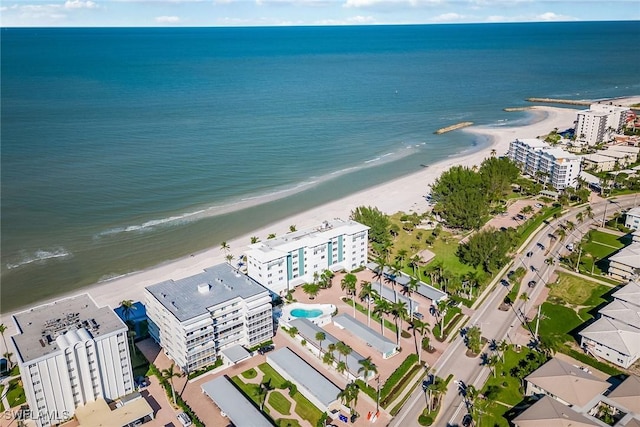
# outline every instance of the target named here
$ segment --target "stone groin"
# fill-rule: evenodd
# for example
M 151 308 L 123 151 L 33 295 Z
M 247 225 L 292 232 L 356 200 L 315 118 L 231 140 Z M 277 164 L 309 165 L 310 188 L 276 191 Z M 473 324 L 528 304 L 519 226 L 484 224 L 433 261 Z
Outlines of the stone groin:
M 436 134 L 441 134 L 449 132 L 458 129 L 466 127 L 473 125 L 473 122 L 461 122 L 459 123 L 445 127 L 439 129 L 434 132 Z
M 565 99 L 543 98 L 528 98 L 525 100 L 529 102 L 540 103 L 554 103 L 558 104 L 579 105 L 588 106 L 595 102 L 591 100 L 569 100 Z
M 506 112 L 512 112 L 525 111 L 533 109 L 533 107 L 532 106 L 528 106 L 526 107 L 509 107 L 502 109 Z

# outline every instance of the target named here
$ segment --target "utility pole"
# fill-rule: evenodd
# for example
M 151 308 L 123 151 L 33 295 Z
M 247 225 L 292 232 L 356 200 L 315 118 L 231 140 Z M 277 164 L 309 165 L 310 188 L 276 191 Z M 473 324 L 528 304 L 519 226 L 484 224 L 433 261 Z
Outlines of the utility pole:
M 380 377 L 378 374 L 377 381 L 377 390 L 376 409 L 376 414 L 380 413 L 379 412 L 379 407 L 380 389 Z
M 575 271 L 578 272 L 579 272 L 579 265 L 582 252 L 582 247 L 580 247 L 580 249 L 576 265 L 576 267 Z
M 536 341 L 539 341 L 539 337 L 538 333 L 539 329 L 539 325 L 541 314 L 541 305 L 542 305 L 541 303 L 538 307 L 538 311 L 537 315 L 535 332 L 534 337 Z
M 603 215 L 602 224 L 602 228 L 604 228 L 606 223 L 606 213 L 608 205 L 608 199 L 605 203 L 605 207 Z

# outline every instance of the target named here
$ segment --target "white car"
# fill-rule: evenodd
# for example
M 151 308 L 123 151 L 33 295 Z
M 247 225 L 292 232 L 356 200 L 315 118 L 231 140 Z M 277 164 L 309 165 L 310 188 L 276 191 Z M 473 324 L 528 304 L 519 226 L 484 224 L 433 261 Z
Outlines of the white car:
M 183 412 L 182 412 L 178 414 L 177 417 L 180 422 L 184 427 L 188 427 L 192 425 L 192 421 L 191 420 L 187 414 Z
M 573 243 L 570 243 L 566 245 L 566 247 L 569 251 L 573 251 L 574 247 Z

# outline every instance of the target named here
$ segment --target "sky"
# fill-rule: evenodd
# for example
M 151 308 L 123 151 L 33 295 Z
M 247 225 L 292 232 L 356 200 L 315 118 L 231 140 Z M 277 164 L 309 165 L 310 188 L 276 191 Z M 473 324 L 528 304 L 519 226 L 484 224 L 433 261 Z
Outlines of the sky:
M 426 24 L 452 23 L 575 21 L 640 20 L 640 0 L 615 0 L 611 1 L 591 0 L 0 0 L 0 26 L 5 27 L 112 27 L 186 26 L 190 27 L 351 25 Z

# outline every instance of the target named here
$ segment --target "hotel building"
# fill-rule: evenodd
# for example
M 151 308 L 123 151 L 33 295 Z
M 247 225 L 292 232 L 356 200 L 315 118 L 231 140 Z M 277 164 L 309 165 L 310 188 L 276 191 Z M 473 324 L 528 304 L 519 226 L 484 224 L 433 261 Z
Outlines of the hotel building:
M 624 125 L 628 108 L 604 104 L 592 104 L 589 110 L 578 112 L 575 130 L 576 142 L 590 145 L 594 145 L 604 141 L 608 133 L 614 132 L 616 133 L 620 131 Z
M 277 238 L 253 244 L 246 253 L 248 266 L 248 275 L 276 294 L 281 294 L 301 284 L 313 282 L 316 275 L 328 269 L 332 271 L 345 270 L 349 271 L 365 265 L 367 258 L 368 227 L 352 220 L 346 221 L 338 219 L 331 221 L 326 221 L 320 226 L 312 229 L 296 231 Z
M 262 286 L 247 276 L 239 272 L 228 264 L 220 264 L 204 270 L 199 274 L 178 280 L 168 280 L 145 288 L 145 301 L 151 337 L 163 348 L 165 353 L 185 372 L 190 372 L 214 363 L 222 351 L 237 346 L 246 346 L 251 347 L 268 340 L 273 336 L 272 306 L 270 293 Z
M 550 185 L 557 190 L 562 190 L 568 187 L 576 187 L 577 183 L 577 179 L 581 170 L 581 158 L 578 156 L 560 149 L 551 147 L 546 142 L 536 139 L 527 139 L 511 141 L 508 156 L 511 160 L 518 165 L 522 172 L 531 176 L 542 182 Z
M 127 325 L 108 307 L 98 307 L 88 293 L 35 307 L 12 316 L 18 332 L 12 338 L 31 417 L 38 426 L 56 425 L 76 414 L 76 408 L 99 401 L 111 401 L 135 391 L 127 337 Z

